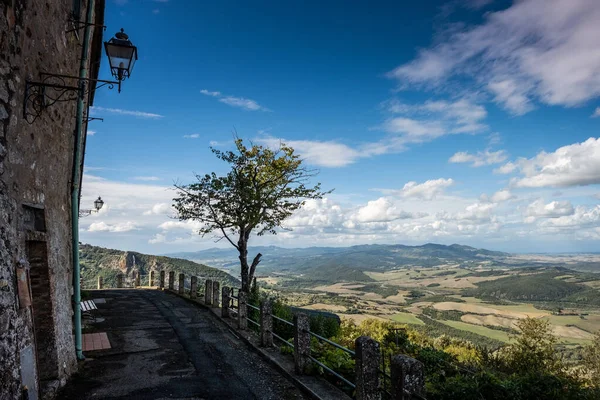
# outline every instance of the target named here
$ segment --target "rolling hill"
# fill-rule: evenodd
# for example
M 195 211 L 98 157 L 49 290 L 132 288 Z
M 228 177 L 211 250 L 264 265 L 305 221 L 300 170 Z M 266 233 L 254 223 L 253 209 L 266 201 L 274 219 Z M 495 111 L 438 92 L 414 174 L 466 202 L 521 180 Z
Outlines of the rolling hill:
M 184 259 L 162 256 L 157 256 L 128 251 L 123 251 L 82 244 L 80 248 L 80 256 L 81 274 L 86 287 L 93 287 L 94 283 L 98 276 L 102 276 L 107 287 L 116 285 L 116 276 L 120 273 L 124 273 L 127 281 L 133 279 L 134 272 L 138 272 L 142 275 L 148 275 L 151 270 L 159 271 L 163 270 L 186 274 L 188 277 L 193 275 L 220 281 L 222 284 L 237 285 L 239 281 L 234 277 L 224 271 Z
M 257 274 L 271 272 L 287 272 L 301 276 L 307 280 L 338 282 L 362 281 L 367 282 L 372 280 L 363 272 L 370 271 L 386 271 L 403 266 L 430 267 L 450 263 L 477 263 L 493 261 L 499 263 L 511 254 L 455 244 L 447 245 L 429 243 L 421 246 L 391 245 L 360 245 L 348 247 L 330 247 L 284 248 L 273 246 L 259 246 L 251 248 L 249 258 L 259 252 L 263 255 L 262 261 L 257 270 Z M 239 266 L 236 250 L 232 248 L 213 248 L 201 251 L 169 254 L 169 256 L 183 258 L 224 268 Z

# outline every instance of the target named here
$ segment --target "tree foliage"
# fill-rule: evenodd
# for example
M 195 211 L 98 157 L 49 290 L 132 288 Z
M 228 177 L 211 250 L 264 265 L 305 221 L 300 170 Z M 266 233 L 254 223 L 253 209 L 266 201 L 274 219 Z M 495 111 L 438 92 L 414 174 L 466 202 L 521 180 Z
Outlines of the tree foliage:
M 179 195 L 173 201 L 180 220 L 192 220 L 201 222 L 203 226 L 197 231 L 201 235 L 216 233 L 219 239 L 225 239 L 238 250 L 241 268 L 242 290 L 248 292 L 257 266 L 262 255 L 257 253 L 250 265 L 248 261 L 248 241 L 252 233 L 259 235 L 276 234 L 283 222 L 302 206 L 307 199 L 319 199 L 329 192 L 322 192 L 319 183 L 313 186 L 309 184 L 310 179 L 316 175 L 316 171 L 305 168 L 302 159 L 295 153 L 293 148 L 282 143 L 277 150 L 253 144 L 248 148 L 240 138 L 235 138 L 235 151 L 223 151 L 210 147 L 214 155 L 230 165 L 231 169 L 225 176 L 219 176 L 214 172 L 203 176 L 197 175 L 197 182 L 187 185 L 175 185 Z

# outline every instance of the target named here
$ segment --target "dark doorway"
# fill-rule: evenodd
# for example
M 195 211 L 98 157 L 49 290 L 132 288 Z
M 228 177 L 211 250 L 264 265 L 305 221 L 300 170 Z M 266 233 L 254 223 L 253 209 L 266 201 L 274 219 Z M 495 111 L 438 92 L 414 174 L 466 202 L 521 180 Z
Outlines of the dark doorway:
M 45 241 L 27 241 L 27 249 L 30 266 L 30 274 L 32 301 L 33 318 L 36 347 L 38 370 L 38 374 L 41 381 L 46 380 L 52 380 L 58 378 L 58 368 L 55 331 L 49 271 L 48 265 L 47 246 Z

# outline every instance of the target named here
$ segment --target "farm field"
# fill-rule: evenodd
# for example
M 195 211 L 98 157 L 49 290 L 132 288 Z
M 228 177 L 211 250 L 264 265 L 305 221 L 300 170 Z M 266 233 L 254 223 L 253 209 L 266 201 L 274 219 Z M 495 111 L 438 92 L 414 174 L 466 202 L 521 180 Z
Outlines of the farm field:
M 483 326 L 471 324 L 459 321 L 440 321 L 442 323 L 457 329 L 468 331 L 483 336 L 489 337 L 493 339 L 498 340 L 502 342 L 509 342 L 509 338 L 508 333 L 498 330 L 488 328 Z
M 350 318 L 357 322 L 370 318 L 374 318 L 433 329 L 433 335 L 445 333 L 446 326 L 450 335 L 461 335 L 468 340 L 490 339 L 500 343 L 508 343 L 510 333 L 517 334 L 516 325 L 520 318 L 530 317 L 547 319 L 561 343 L 567 346 L 577 346 L 590 343 L 593 333 L 600 330 L 600 305 L 589 305 L 583 304 L 579 307 L 570 302 L 565 307 L 554 301 L 537 301 L 501 298 L 494 299 L 477 295 L 477 290 L 486 285 L 502 284 L 506 279 L 517 278 L 525 280 L 537 279 L 536 275 L 540 276 L 540 284 L 546 285 L 541 292 L 544 296 L 554 290 L 554 282 L 560 289 L 594 290 L 600 286 L 600 280 L 574 271 L 562 270 L 549 274 L 551 270 L 492 268 L 486 265 L 466 268 L 451 263 L 427 268 L 414 266 L 399 268 L 385 272 L 364 272 L 371 281 L 363 282 L 344 282 L 316 285 L 308 289 L 295 288 L 293 294 L 303 308 L 333 312 L 344 318 Z M 530 286 L 535 290 L 535 282 Z M 533 298 L 526 293 L 524 297 Z

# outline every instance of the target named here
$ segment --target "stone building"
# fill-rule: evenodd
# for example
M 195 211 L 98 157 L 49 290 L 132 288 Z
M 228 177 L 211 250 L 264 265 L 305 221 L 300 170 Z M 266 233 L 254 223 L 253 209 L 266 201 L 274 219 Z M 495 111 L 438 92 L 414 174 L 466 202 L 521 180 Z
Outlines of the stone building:
M 52 397 L 55 392 L 77 368 L 73 323 L 73 282 L 71 195 L 75 167 L 80 168 L 82 163 L 74 161 L 74 146 L 85 146 L 84 140 L 77 144 L 75 139 L 76 101 L 67 98 L 74 93 L 67 93 L 54 104 L 50 105 L 59 92 L 50 90 L 44 93 L 47 104 L 43 103 L 39 92 L 25 101 L 27 81 L 43 81 L 43 73 L 79 76 L 88 6 L 92 3 L 93 25 L 103 25 L 105 0 L 2 0 L 0 4 L 0 399 L 21 399 L 25 390 L 30 399 Z M 97 78 L 102 51 L 102 28 L 89 25 L 92 29 L 89 37 L 87 74 L 89 78 Z M 85 90 L 85 110 L 93 102 L 94 84 Z M 74 80 L 62 79 L 53 82 L 72 85 Z

